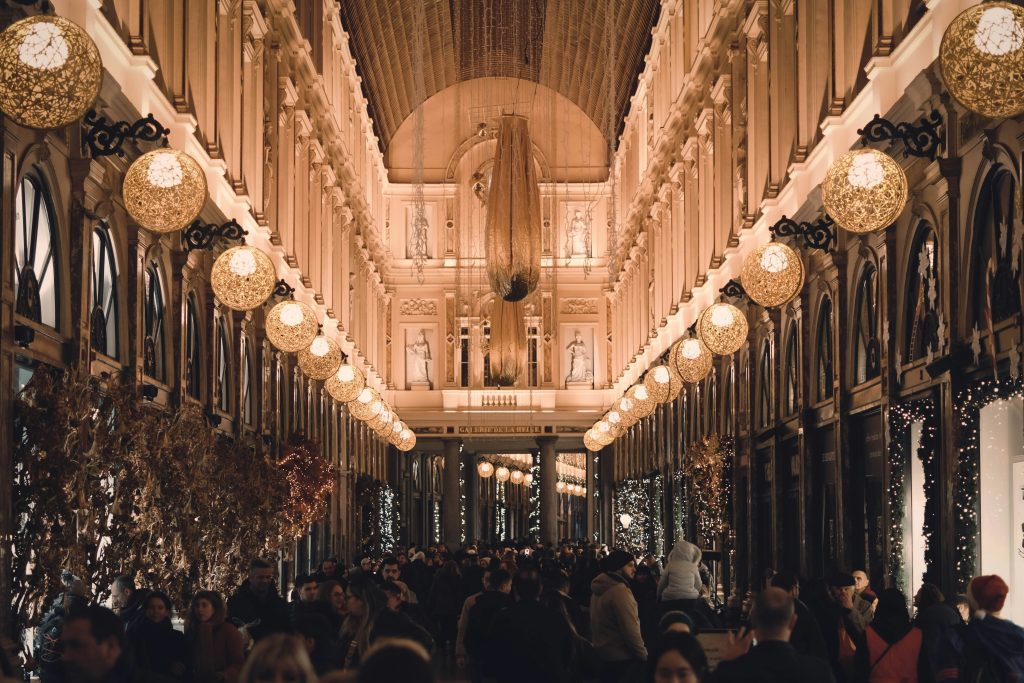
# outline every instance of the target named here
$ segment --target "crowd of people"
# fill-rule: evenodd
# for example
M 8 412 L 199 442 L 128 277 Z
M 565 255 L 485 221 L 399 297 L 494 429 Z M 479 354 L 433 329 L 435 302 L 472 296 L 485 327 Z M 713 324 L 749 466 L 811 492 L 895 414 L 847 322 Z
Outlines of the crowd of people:
M 805 582 L 791 572 L 766 572 L 758 590 L 718 605 L 699 547 L 680 540 L 665 559 L 591 545 L 488 547 L 479 543 L 451 553 L 445 546 L 415 547 L 376 560 L 365 554 L 346 567 L 333 558 L 324 560 L 315 573 L 295 577 L 288 600 L 278 592 L 275 565 L 257 558 L 249 562 L 247 578 L 225 601 L 218 592 L 199 590 L 181 613 L 161 590 L 138 586 L 130 576 L 119 576 L 109 588 L 109 609 L 90 600 L 83 582 L 65 572 L 65 588 L 37 628 L 27 666 L 45 683 L 88 681 L 118 683 L 399 681 L 411 683 L 434 681 L 440 672 L 476 683 L 581 681 L 666 683 L 771 681 L 861 683 L 1024 681 L 1024 629 L 1000 617 L 1010 588 L 996 575 L 974 577 L 965 595 L 947 600 L 936 586 L 925 583 L 911 601 L 895 587 L 874 590 L 863 570 Z M 19 680 L 9 660 L 0 674 Z

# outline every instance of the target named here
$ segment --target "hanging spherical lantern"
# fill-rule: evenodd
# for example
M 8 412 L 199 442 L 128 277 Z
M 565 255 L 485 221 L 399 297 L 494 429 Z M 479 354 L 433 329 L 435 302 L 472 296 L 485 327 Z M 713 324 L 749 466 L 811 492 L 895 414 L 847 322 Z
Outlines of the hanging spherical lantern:
M 263 304 L 272 294 L 276 284 L 276 271 L 270 258 L 261 250 L 248 245 L 229 248 L 217 257 L 211 271 L 211 285 L 218 300 L 229 308 L 239 311 L 246 311 L 254 309 Z
M 415 447 L 417 440 L 414 432 L 407 428 L 402 431 L 400 442 L 397 447 L 400 451 L 407 452 L 411 450 Z
M 631 386 L 626 395 L 633 401 L 633 407 L 631 413 L 638 420 L 646 417 L 652 414 L 657 404 L 651 399 L 650 394 L 645 385 L 641 383 Z
M 748 332 L 748 325 L 744 315 L 737 307 L 727 303 L 715 303 L 707 308 L 699 318 L 697 329 L 699 338 L 710 351 L 718 355 L 729 355 L 741 348 L 746 339 Z
M 510 470 L 506 467 L 502 465 L 498 467 L 495 471 L 495 477 L 497 481 L 501 482 L 505 482 L 509 480 L 510 476 Z
M 804 268 L 799 255 L 789 247 L 779 242 L 769 242 L 752 251 L 744 261 L 740 278 L 743 289 L 753 301 L 765 308 L 777 307 L 786 304 L 799 294 L 804 282 Z
M 124 177 L 122 193 L 126 209 L 133 219 L 143 227 L 157 233 L 167 233 L 183 229 L 198 217 L 207 197 L 207 183 L 205 175 L 198 163 L 190 156 L 180 151 L 168 148 L 162 148 L 142 155 L 132 163 Z
M 480 461 L 477 466 L 477 470 L 478 476 L 484 479 L 490 478 L 494 473 L 494 466 L 490 462 L 484 461 Z
M 529 486 L 532 485 L 534 478 L 532 473 L 526 472 L 523 479 L 525 485 Z
M 277 304 L 270 310 L 266 317 L 266 334 L 273 346 L 281 351 L 290 353 L 299 351 L 309 346 L 317 336 L 319 327 L 316 317 L 312 309 L 304 303 L 292 300 L 288 300 Z
M 326 380 L 334 376 L 341 367 L 342 357 L 340 348 L 334 340 L 320 333 L 313 340 L 308 347 L 299 351 L 297 356 L 299 367 L 306 376 L 315 380 Z
M 609 425 L 609 433 L 616 439 L 621 437 L 625 431 L 621 424 L 622 420 L 621 415 L 616 411 L 612 410 L 605 414 L 602 421 Z
M 950 94 L 966 108 L 990 118 L 1010 118 L 1024 112 L 1024 9 L 1008 2 L 986 2 L 969 8 L 958 15 L 947 28 L 941 43 L 939 57 L 942 78 Z
M 392 426 L 392 418 L 393 414 L 391 409 L 386 402 L 382 400 L 380 410 L 374 417 L 367 421 L 367 425 L 376 433 L 383 438 L 387 438 L 391 432 Z
M 330 395 L 337 401 L 345 403 L 354 400 L 365 387 L 364 374 L 356 367 L 347 363 L 340 366 L 334 375 L 326 380 L 325 387 Z
M 615 437 L 612 431 L 611 425 L 606 421 L 602 419 L 596 423 L 593 428 L 594 437 L 597 442 L 606 446 L 610 444 L 614 441 Z
M 620 525 L 625 529 L 629 529 L 631 525 L 632 521 L 632 516 L 627 513 L 622 513 L 619 517 Z
M 400 443 L 401 439 L 400 437 L 402 430 L 406 428 L 405 424 L 393 413 L 393 418 L 390 431 L 386 437 L 391 444 L 396 446 Z
M 558 494 L 562 494 L 566 492 L 566 483 L 560 480 L 556 482 L 556 491 Z
M 673 348 L 670 358 L 673 362 L 677 371 L 684 382 L 693 383 L 703 380 L 711 370 L 713 359 L 710 350 L 697 338 L 682 339 Z
M 821 185 L 822 201 L 827 212 L 838 225 L 852 233 L 868 233 L 886 228 L 896 220 L 904 208 L 908 194 L 907 178 L 899 164 L 891 156 L 873 149 L 865 148 L 848 152 L 839 157 L 829 169 Z
M 623 429 L 627 429 L 637 423 L 638 418 L 634 413 L 635 403 L 628 395 L 620 397 L 618 401 L 614 402 L 613 406 L 620 415 L 622 419 L 622 423 Z
M 647 389 L 651 399 L 657 403 L 664 403 L 668 401 L 671 389 L 671 373 L 668 367 L 664 365 L 658 365 L 648 370 L 643 381 L 644 385 Z
M 361 421 L 366 421 L 371 419 L 378 413 L 382 407 L 378 393 L 372 387 L 364 387 L 360 392 L 355 399 L 347 403 L 347 406 L 351 415 Z
M 511 470 L 510 481 L 514 484 L 519 485 L 523 483 L 524 477 L 524 473 L 519 470 Z
M 41 14 L 17 21 L 0 33 L 0 110 L 18 124 L 35 129 L 53 129 L 65 126 L 81 118 L 94 104 L 102 83 L 103 68 L 97 46 L 82 27 L 60 16 Z
M 522 300 L 535 289 L 540 279 L 541 263 L 541 233 L 542 211 L 534 158 L 527 118 L 523 116 L 504 115 L 499 118 L 497 141 L 488 197 L 485 227 L 485 255 L 487 277 L 493 291 L 503 300 L 513 302 Z
M 603 449 L 603 445 L 597 442 L 593 435 L 593 429 L 588 429 L 583 438 L 584 444 L 588 451 L 597 452 Z
M 671 378 L 668 402 L 676 400 L 680 395 L 685 384 L 681 376 L 670 361 L 667 365 L 670 371 Z

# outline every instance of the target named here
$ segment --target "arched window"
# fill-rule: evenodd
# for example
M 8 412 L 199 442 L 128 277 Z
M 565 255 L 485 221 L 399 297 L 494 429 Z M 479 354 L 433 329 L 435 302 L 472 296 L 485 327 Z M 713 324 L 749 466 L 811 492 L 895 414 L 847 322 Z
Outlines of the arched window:
M 856 293 L 856 317 L 854 323 L 855 334 L 854 345 L 854 384 L 859 384 L 877 377 L 880 373 L 880 347 L 878 335 L 877 271 L 873 265 L 867 265 L 864 270 L 858 283 Z
M 155 262 L 151 262 L 146 268 L 144 277 L 145 299 L 144 315 L 145 333 L 143 344 L 144 372 L 158 381 L 166 382 L 165 338 L 164 321 L 164 293 L 158 268 Z
M 929 352 L 938 350 L 941 313 L 938 262 L 938 243 L 934 230 L 926 223 L 922 223 L 910 255 L 909 270 L 909 285 L 907 291 L 904 351 L 908 362 L 927 356 Z
M 222 316 L 218 322 L 217 382 L 218 386 L 218 408 L 224 412 L 231 412 L 231 377 L 230 338 L 225 320 Z
M 190 396 L 197 399 L 201 398 L 202 343 L 201 338 L 201 324 L 199 316 L 198 306 L 194 294 L 189 294 L 186 300 L 185 333 L 185 375 L 186 393 Z
M 116 359 L 118 351 L 117 269 L 109 229 L 105 224 L 93 230 L 92 251 L 92 310 L 90 318 L 91 344 L 93 349 Z
M 43 181 L 33 174 L 28 174 L 22 179 L 15 202 L 15 267 L 16 313 L 29 319 L 55 329 L 59 328 L 59 247 L 56 223 L 49 193 Z
M 786 346 L 786 359 L 783 380 L 783 413 L 787 416 L 797 413 L 799 393 L 799 368 L 797 324 L 791 323 Z
M 973 296 L 973 320 L 979 329 L 984 330 L 990 323 L 995 324 L 1021 312 L 1021 294 L 1018 279 L 1021 275 L 1015 271 L 1014 238 L 1014 218 L 1020 209 L 1016 204 L 1016 191 L 1014 178 L 1006 168 L 997 165 L 988 175 L 979 194 L 974 220 L 974 235 L 972 257 L 971 291 Z
M 834 358 L 833 335 L 833 307 L 830 297 L 826 296 L 822 299 L 819 312 L 817 334 L 817 363 L 816 374 L 817 378 L 818 400 L 824 400 L 831 398 L 834 393 Z
M 255 411 L 255 395 L 253 389 L 254 380 L 253 375 L 253 355 L 250 342 L 247 340 L 242 344 L 241 385 L 241 399 L 242 417 L 245 425 L 250 426 L 254 425 Z
M 762 344 L 758 373 L 758 406 L 759 426 L 763 428 L 769 426 L 772 418 L 771 409 L 772 386 L 770 345 L 766 339 Z

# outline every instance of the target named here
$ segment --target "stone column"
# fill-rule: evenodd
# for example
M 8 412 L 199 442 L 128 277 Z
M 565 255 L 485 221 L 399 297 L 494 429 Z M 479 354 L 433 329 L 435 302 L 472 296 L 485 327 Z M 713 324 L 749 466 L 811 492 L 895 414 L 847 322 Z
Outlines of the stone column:
M 539 492 L 540 514 L 540 542 L 555 544 L 557 540 L 558 518 L 558 494 L 556 489 L 557 477 L 557 455 L 555 450 L 556 436 L 546 436 L 537 438 L 537 442 L 540 449 L 540 487 Z
M 461 546 L 461 502 L 460 479 L 460 454 L 461 440 L 445 440 L 444 445 L 444 460 L 442 522 L 442 539 L 448 546 L 453 551 Z

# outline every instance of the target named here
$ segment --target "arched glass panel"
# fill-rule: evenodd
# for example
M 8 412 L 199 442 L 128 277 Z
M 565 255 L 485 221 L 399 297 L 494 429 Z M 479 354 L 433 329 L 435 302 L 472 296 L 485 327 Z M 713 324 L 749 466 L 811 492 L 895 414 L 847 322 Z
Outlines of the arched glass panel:
M 787 341 L 786 360 L 783 381 L 783 406 L 784 414 L 788 416 L 797 412 L 799 391 L 798 392 L 799 372 L 798 345 L 797 325 L 792 322 Z
M 986 179 L 979 195 L 974 221 L 971 292 L 973 297 L 973 316 L 975 325 L 981 330 L 1021 312 L 1021 293 L 1018 278 L 1023 277 L 1014 265 L 1019 256 L 1015 256 L 1014 218 L 1020 210 L 1014 179 L 1010 172 L 1001 166 L 995 166 Z
M 143 342 L 144 372 L 158 381 L 166 382 L 166 375 L 164 315 L 164 292 L 156 262 L 151 262 L 145 272 L 145 301 L 144 314 L 145 334 Z
M 832 397 L 834 393 L 834 358 L 833 335 L 833 306 L 830 298 L 826 296 L 821 302 L 819 314 L 817 336 L 817 376 L 818 400 L 825 400 Z
M 188 395 L 198 399 L 201 397 L 201 378 L 202 358 L 201 325 L 198 313 L 198 306 L 194 296 L 190 294 L 186 300 L 185 333 L 185 375 L 186 391 Z
M 859 384 L 874 378 L 880 374 L 880 346 L 878 336 L 877 272 L 874 266 L 868 265 L 864 270 L 856 290 L 856 307 L 854 351 L 854 383 Z
M 222 317 L 218 323 L 218 343 L 217 366 L 218 398 L 218 408 L 224 412 L 230 412 L 231 406 L 231 377 L 230 338 L 225 321 Z
M 58 329 L 59 293 L 59 245 L 57 237 L 57 227 L 48 190 L 43 182 L 30 173 L 22 179 L 15 201 L 15 270 L 16 312 L 20 315 L 53 328 Z
M 90 316 L 91 344 L 93 349 L 108 356 L 116 358 L 118 353 L 118 330 L 117 271 L 112 243 L 108 227 L 104 225 L 93 230 L 92 249 L 92 310 Z
M 910 255 L 908 279 L 910 285 L 907 290 L 904 352 L 908 362 L 924 357 L 938 349 L 941 309 L 938 262 L 938 243 L 935 233 L 928 224 L 922 224 Z
M 772 394 L 771 387 L 771 356 L 769 343 L 766 340 L 762 345 L 759 363 L 758 382 L 759 391 L 758 396 L 758 414 L 760 421 L 760 426 L 765 427 L 769 426 L 771 422 L 771 398 Z
M 255 409 L 255 397 L 253 389 L 254 378 L 253 375 L 253 365 L 251 344 L 247 339 L 242 347 L 241 401 L 242 411 L 242 415 L 245 425 L 250 426 L 254 425 Z

